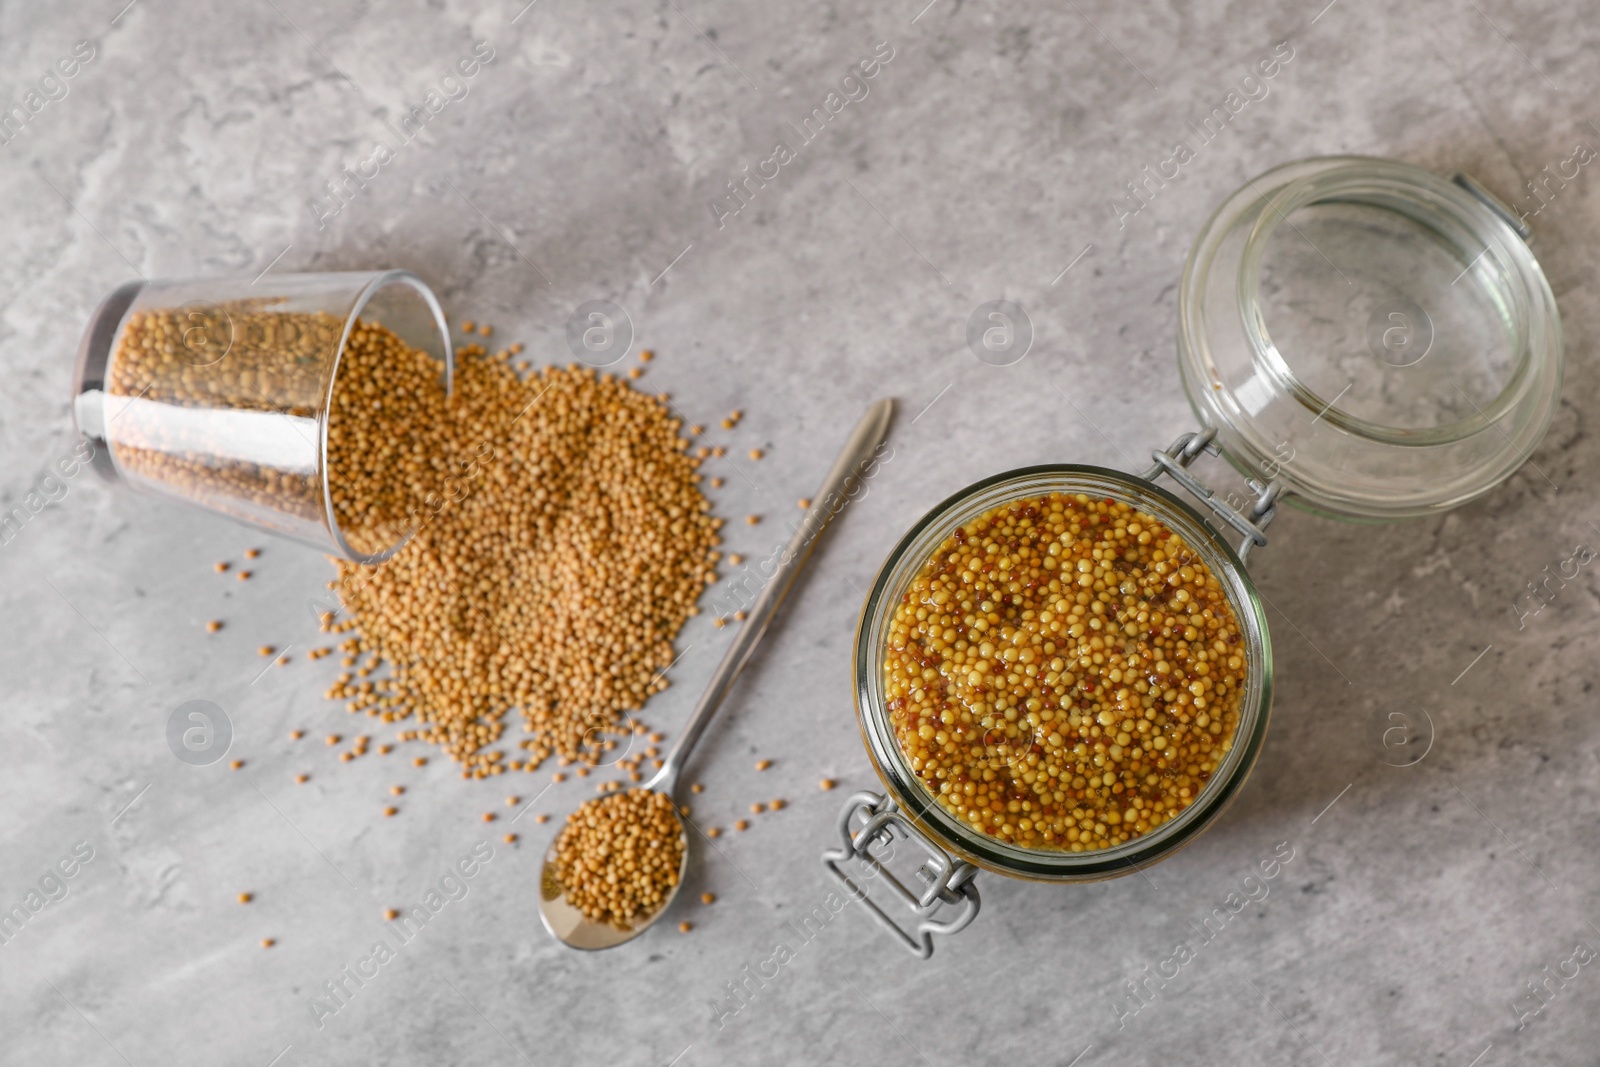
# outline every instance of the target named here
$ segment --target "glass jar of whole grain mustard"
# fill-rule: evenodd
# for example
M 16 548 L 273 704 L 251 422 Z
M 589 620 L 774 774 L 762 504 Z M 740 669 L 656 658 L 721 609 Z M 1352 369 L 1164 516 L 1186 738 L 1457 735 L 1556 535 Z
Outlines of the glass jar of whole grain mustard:
M 979 913 L 978 870 L 1037 881 L 1076 882 L 1124 876 L 1173 854 L 1215 821 L 1243 784 L 1264 742 L 1272 696 L 1272 653 L 1265 613 L 1244 564 L 1283 501 L 1335 518 L 1376 522 L 1443 512 L 1488 492 L 1517 470 L 1542 438 L 1556 406 L 1563 358 L 1559 314 L 1522 220 L 1465 174 L 1449 179 L 1394 161 L 1335 156 L 1287 164 L 1246 183 L 1201 228 L 1180 287 L 1178 365 L 1201 429 L 1183 433 L 1139 475 L 1085 465 L 1043 465 L 993 475 L 936 505 L 900 539 L 881 568 L 860 613 L 853 658 L 858 725 L 885 792 L 856 792 L 838 816 L 839 843 L 822 854 L 825 867 L 881 924 L 920 957 L 931 955 L 934 935 L 959 932 Z M 1244 477 L 1247 491 L 1219 494 L 1193 468 L 1202 453 L 1219 454 Z M 901 845 L 914 849 L 916 881 L 901 881 L 886 864 Z
M 438 417 L 453 386 L 454 355 L 444 314 L 424 281 L 404 270 L 130 282 L 113 291 L 93 313 L 81 341 L 73 386 L 72 416 L 100 474 L 142 492 L 174 498 L 307 543 L 340 558 L 371 564 L 393 555 L 437 503 L 416 477 L 398 497 L 377 474 L 387 466 L 424 468 L 438 460 L 426 453 L 423 423 Z

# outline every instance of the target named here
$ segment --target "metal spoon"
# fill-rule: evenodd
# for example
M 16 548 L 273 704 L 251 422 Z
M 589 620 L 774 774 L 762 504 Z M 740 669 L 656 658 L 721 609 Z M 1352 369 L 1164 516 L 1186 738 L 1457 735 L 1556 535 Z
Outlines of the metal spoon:
M 859 421 L 823 483 L 803 521 L 779 557 L 773 573 L 711 679 L 706 690 L 660 770 L 642 787 L 673 795 L 680 770 L 767 629 L 798 573 L 805 565 L 821 532 L 846 501 L 848 488 L 886 436 L 893 409 L 893 399 L 884 398 L 871 405 Z M 677 882 L 658 909 L 625 928 L 592 921 L 567 901 L 556 873 L 554 841 L 546 853 L 541 873 L 540 918 L 551 935 L 573 948 L 600 949 L 616 946 L 637 937 L 667 910 L 685 878 L 688 858 L 687 833 L 679 816 L 684 857 Z

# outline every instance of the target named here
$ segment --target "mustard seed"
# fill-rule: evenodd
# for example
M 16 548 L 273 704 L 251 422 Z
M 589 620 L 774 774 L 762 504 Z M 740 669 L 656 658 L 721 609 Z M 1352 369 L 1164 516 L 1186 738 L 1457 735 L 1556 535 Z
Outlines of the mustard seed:
M 260 942 L 261 948 L 272 948 L 276 943 L 276 939 L 272 938 L 263 938 Z
M 819 788 L 823 791 L 830 791 L 835 787 L 836 783 L 833 779 L 824 778 L 819 781 Z
M 1111 848 L 1143 835 L 1176 817 L 1193 802 L 1233 743 L 1246 676 L 1238 621 L 1220 582 L 1177 535 L 1151 516 L 1115 500 L 1060 493 L 1002 504 L 953 532 L 913 580 L 890 625 L 884 668 L 885 695 L 899 746 L 937 803 L 976 831 L 1028 848 L 1081 851 Z
M 395 807 L 391 806 L 383 808 L 383 815 L 386 817 L 391 817 L 397 814 L 399 810 Z
M 405 791 L 405 787 L 401 785 L 395 785 L 390 787 L 390 791 L 391 795 L 403 795 Z
M 535 822 L 541 824 L 547 823 L 550 817 L 548 814 L 542 813 L 535 816 Z
M 220 561 L 214 564 L 214 571 L 218 573 L 224 573 L 229 569 L 230 565 L 227 561 Z
M 249 904 L 254 898 L 254 894 L 249 892 L 242 892 L 237 895 L 238 904 Z
M 298 784 L 305 784 L 308 780 L 308 775 L 302 773 L 295 776 L 294 780 Z
M 213 633 L 220 631 L 223 627 L 224 624 L 219 620 L 211 620 L 206 625 L 207 631 Z
M 741 819 L 736 821 L 733 826 L 736 831 L 743 831 L 747 829 L 750 824 L 745 820 Z
M 503 842 L 507 844 L 513 844 L 518 840 L 518 836 L 514 833 L 508 833 L 503 836 Z
M 690 788 L 692 793 L 699 794 L 703 792 L 704 788 L 703 784 L 699 783 L 693 783 Z
M 722 830 L 718 827 L 712 826 L 706 828 L 705 833 L 707 837 L 712 838 L 720 837 Z
M 767 759 L 763 759 L 756 762 L 755 766 L 755 770 L 760 771 L 764 771 L 768 769 L 772 766 L 772 761 Z
M 248 559 L 253 559 L 257 558 L 261 555 L 261 551 L 257 548 L 253 548 L 246 549 L 243 554 Z
M 797 505 L 800 510 L 808 510 L 811 506 L 812 502 L 810 498 L 801 498 L 797 501 Z
M 246 570 L 240 570 L 236 576 L 239 581 L 248 581 L 252 576 L 253 572 Z
M 771 811 L 775 811 L 782 810 L 786 805 L 786 801 L 782 799 L 776 799 L 769 802 L 768 806 Z
M 265 645 L 258 648 L 258 654 L 263 657 L 272 656 L 276 650 L 273 646 Z
M 752 526 L 756 525 L 761 521 L 759 516 L 751 514 L 746 517 L 746 524 Z
M 713 893 L 707 892 L 702 894 L 701 901 L 703 905 L 710 905 L 714 903 L 717 898 Z
M 646 349 L 645 350 L 641 350 L 638 357 L 641 362 L 650 362 L 654 357 L 653 351 Z
M 481 821 L 486 822 L 493 822 L 498 817 L 492 812 L 484 812 L 481 817 Z
M 755 802 L 749 805 L 749 809 L 752 814 L 761 814 L 765 809 L 765 805 L 759 802 Z
M 392 921 L 398 918 L 400 914 L 398 910 L 392 908 L 384 909 L 383 916 L 386 921 Z
M 236 759 L 230 762 L 230 769 L 235 770 L 241 769 L 244 764 L 242 760 Z

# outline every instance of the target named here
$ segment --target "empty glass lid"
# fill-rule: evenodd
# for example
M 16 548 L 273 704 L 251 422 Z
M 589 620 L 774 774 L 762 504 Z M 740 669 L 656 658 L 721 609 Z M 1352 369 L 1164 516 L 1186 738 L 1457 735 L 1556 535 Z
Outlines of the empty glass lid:
M 1448 180 L 1407 164 L 1357 157 L 1328 157 L 1291 163 L 1250 181 L 1223 204 L 1198 235 L 1184 272 L 1180 298 L 1179 360 L 1186 389 L 1201 421 L 1218 429 L 1218 443 L 1233 464 L 1256 481 L 1282 480 L 1293 502 L 1336 517 L 1371 520 L 1397 519 L 1456 507 L 1509 478 L 1539 443 L 1553 414 L 1561 378 L 1562 338 L 1554 296 L 1514 217 L 1468 178 Z

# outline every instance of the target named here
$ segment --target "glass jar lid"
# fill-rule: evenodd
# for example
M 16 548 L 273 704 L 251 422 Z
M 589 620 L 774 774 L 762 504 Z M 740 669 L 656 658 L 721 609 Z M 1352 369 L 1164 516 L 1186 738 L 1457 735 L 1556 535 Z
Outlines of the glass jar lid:
M 1199 233 L 1185 268 L 1180 293 L 1179 362 L 1189 400 L 1230 461 L 1252 480 L 1282 480 L 1290 500 L 1315 511 L 1350 519 L 1394 520 L 1452 508 L 1488 491 L 1516 471 L 1541 439 L 1553 414 L 1561 378 L 1563 338 L 1551 288 L 1512 215 L 1468 179 L 1450 181 L 1407 164 L 1359 157 L 1328 157 L 1289 163 L 1250 181 L 1225 202 Z

